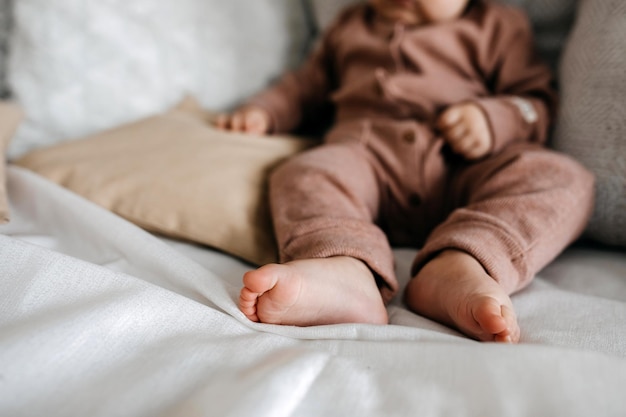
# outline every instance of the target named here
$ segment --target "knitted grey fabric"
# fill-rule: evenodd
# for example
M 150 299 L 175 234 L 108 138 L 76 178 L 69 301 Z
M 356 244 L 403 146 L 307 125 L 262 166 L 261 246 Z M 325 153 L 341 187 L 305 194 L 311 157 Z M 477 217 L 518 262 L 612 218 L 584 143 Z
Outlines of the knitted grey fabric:
M 596 174 L 596 198 L 595 211 L 588 228 L 588 235 L 604 243 L 626 246 L 626 41 L 626 2 L 622 0 L 582 0 L 577 21 L 565 49 L 560 70 L 562 98 L 561 108 L 553 145 L 557 149 L 570 154 L 583 163 Z
M 8 93 L 6 85 L 6 69 L 8 46 L 8 42 L 11 24 L 11 0 L 0 0 L 0 98 L 6 97 Z
M 515 5 L 522 8 L 527 12 L 532 23 L 538 50 L 542 57 L 553 69 L 557 69 L 563 46 L 565 43 L 575 17 L 576 5 L 579 0 L 503 0 L 503 2 Z

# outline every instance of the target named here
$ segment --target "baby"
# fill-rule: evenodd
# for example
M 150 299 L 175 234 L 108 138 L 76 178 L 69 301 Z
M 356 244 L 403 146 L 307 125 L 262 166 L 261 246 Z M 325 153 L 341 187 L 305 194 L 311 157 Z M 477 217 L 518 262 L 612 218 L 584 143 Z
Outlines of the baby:
M 219 116 L 217 127 L 259 134 L 290 131 L 331 108 L 334 120 L 321 145 L 291 158 L 272 173 L 270 180 L 270 201 L 281 263 L 266 265 L 245 274 L 238 307 L 249 319 L 267 323 L 303 326 L 339 323 L 388 323 L 386 305 L 398 290 L 391 246 L 420 246 L 403 299 L 411 310 L 482 341 L 519 342 L 520 330 L 510 295 L 526 286 L 536 274 L 581 233 L 591 212 L 594 179 L 580 164 L 543 147 L 556 107 L 550 71 L 536 59 L 528 21 L 520 10 L 488 0 L 371 0 L 347 8 L 329 29 L 305 64 L 250 100 L 236 112 Z

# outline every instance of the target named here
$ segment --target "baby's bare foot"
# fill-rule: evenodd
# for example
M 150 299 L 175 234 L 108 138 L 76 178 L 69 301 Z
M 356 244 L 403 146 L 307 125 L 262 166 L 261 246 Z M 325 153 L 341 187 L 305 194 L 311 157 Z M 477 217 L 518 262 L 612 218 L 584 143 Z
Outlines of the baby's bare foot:
M 444 252 L 425 265 L 415 278 L 410 281 L 405 292 L 405 299 L 409 307 L 419 314 L 458 329 L 470 337 L 483 341 L 518 343 L 520 331 L 510 298 L 494 279 L 487 274 L 480 263 L 474 257 L 464 252 L 452 250 Z
M 387 312 L 372 273 L 364 263 L 354 258 L 341 256 L 328 258 L 298 260 L 282 264 L 270 264 L 246 273 L 243 278 L 244 286 L 240 292 L 239 309 L 252 321 L 276 324 L 304 326 L 343 323 L 361 323 L 384 324 L 388 322 Z

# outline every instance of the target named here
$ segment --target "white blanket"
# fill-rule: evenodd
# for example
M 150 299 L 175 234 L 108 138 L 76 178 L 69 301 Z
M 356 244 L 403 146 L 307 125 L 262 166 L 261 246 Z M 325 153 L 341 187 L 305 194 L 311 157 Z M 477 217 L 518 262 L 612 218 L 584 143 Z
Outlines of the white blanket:
M 479 343 L 407 311 L 398 299 L 389 308 L 391 325 L 340 325 L 300 328 L 249 323 L 236 307 L 241 275 L 250 266 L 209 249 L 157 237 L 27 171 L 10 166 L 8 183 L 13 221 L 0 230 L 0 416 L 352 416 L 625 416 L 626 412 L 626 260 L 624 253 L 577 247 L 568 250 L 527 289 L 513 297 L 522 329 L 522 344 L 514 346 Z M 414 250 L 397 249 L 398 273 L 405 284 Z

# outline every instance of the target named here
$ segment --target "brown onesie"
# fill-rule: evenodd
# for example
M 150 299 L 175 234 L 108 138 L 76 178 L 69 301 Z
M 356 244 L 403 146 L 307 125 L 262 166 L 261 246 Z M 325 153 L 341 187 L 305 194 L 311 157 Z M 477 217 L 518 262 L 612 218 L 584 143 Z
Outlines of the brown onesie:
M 382 295 L 387 302 L 398 289 L 390 245 L 422 247 L 413 266 L 413 274 L 440 251 L 454 248 L 472 254 L 509 294 L 521 288 L 581 233 L 592 210 L 593 176 L 580 165 L 567 157 L 543 148 L 557 102 L 550 72 L 535 56 L 530 26 L 520 10 L 486 0 L 473 1 L 460 18 L 451 22 L 415 27 L 389 24 L 376 16 L 369 4 L 360 4 L 346 9 L 326 33 L 307 63 L 249 101 L 269 111 L 276 132 L 290 131 L 331 104 L 335 120 L 322 145 L 294 157 L 274 172 L 270 182 L 270 201 L 281 261 L 347 255 L 363 260 L 379 278 Z M 495 143 L 488 157 L 469 162 L 452 153 L 434 127 L 435 118 L 449 105 L 465 102 L 477 103 L 487 117 Z

